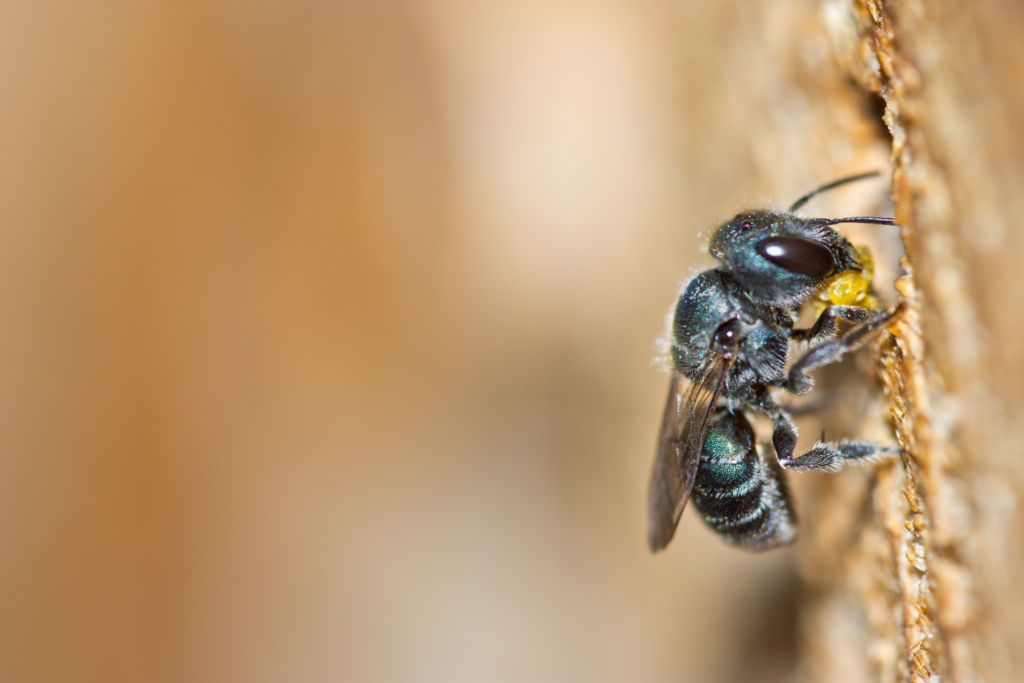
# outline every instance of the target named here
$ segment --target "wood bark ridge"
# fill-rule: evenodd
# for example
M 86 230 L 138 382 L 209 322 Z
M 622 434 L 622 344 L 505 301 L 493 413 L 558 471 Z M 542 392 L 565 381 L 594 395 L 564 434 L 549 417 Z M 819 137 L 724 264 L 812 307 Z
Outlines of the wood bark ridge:
M 1001 237 L 991 223 L 1012 223 L 1014 207 L 993 192 L 991 175 L 1004 163 L 999 136 L 1014 134 L 991 101 L 980 116 L 978 89 L 999 87 L 998 75 L 986 61 L 979 25 L 986 19 L 968 2 L 902 0 L 853 0 L 850 18 L 858 39 L 840 61 L 863 88 L 881 95 L 885 102 L 884 120 L 892 136 L 893 200 L 907 254 L 897 292 L 909 310 L 877 344 L 876 356 L 903 459 L 880 465 L 874 476 L 869 513 L 840 557 L 826 561 L 838 579 L 824 593 L 857 595 L 864 610 L 865 647 L 877 681 L 1013 681 L 1015 632 L 1008 625 L 1008 612 L 1019 602 L 1013 581 L 1012 532 L 1013 501 L 1020 488 L 1006 474 L 1014 448 L 996 435 L 1013 431 L 996 397 L 1000 359 L 986 359 L 984 314 L 979 300 L 993 285 L 979 284 L 984 259 L 970 243 L 992 239 L 998 251 Z M 975 164 L 988 169 L 971 176 L 971 156 Z M 841 680 L 858 679 L 847 672 Z

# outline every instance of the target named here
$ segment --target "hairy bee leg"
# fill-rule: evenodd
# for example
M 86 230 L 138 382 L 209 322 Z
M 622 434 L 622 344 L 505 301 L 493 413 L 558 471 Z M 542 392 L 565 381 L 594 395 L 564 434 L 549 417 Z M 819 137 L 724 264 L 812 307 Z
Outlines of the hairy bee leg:
M 879 315 L 879 311 L 859 306 L 839 305 L 833 305 L 825 308 L 812 326 L 807 329 L 794 329 L 790 335 L 791 339 L 798 341 L 807 341 L 813 343 L 818 343 L 831 340 L 835 336 L 836 321 L 840 319 L 853 323 L 860 323 L 870 320 Z
M 835 471 L 847 464 L 862 464 L 878 459 L 895 455 L 900 452 L 898 448 L 860 441 L 819 442 L 798 457 L 794 457 L 798 435 L 798 431 L 790 415 L 765 392 L 753 406 L 772 420 L 773 424 L 772 442 L 779 463 L 785 469 L 802 470 Z
M 846 353 L 854 349 L 870 335 L 884 328 L 903 312 L 905 303 L 889 311 L 883 312 L 855 326 L 840 338 L 813 347 L 791 366 L 785 385 L 788 390 L 797 395 L 805 393 L 813 386 L 813 381 L 806 375 L 807 371 L 838 361 Z
M 750 402 L 750 406 L 772 420 L 773 426 L 772 443 L 778 459 L 785 466 L 786 461 L 792 460 L 794 455 L 798 436 L 798 431 L 789 413 L 779 405 L 767 391 L 762 391 L 755 401 Z
M 847 464 L 865 464 L 886 457 L 891 457 L 900 454 L 899 448 L 860 441 L 844 441 L 836 443 L 819 442 L 798 457 L 784 460 L 780 455 L 779 460 L 783 468 L 793 470 L 835 471 Z

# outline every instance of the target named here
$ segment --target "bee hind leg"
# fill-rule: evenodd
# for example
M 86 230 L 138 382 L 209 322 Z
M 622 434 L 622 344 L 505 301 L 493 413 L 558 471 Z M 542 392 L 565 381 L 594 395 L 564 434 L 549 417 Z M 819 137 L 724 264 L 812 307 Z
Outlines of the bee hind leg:
M 772 443 L 779 463 L 786 470 L 797 470 L 835 471 L 848 464 L 863 464 L 900 454 L 900 450 L 892 446 L 886 446 L 864 441 L 846 441 L 832 442 L 820 441 L 799 456 L 795 455 L 798 432 L 789 414 L 765 394 L 758 401 L 756 408 L 772 419 L 773 425 Z
M 865 464 L 900 454 L 898 447 L 880 445 L 870 442 L 845 440 L 840 442 L 819 442 L 798 457 L 778 458 L 783 468 L 791 470 L 835 471 L 848 464 Z

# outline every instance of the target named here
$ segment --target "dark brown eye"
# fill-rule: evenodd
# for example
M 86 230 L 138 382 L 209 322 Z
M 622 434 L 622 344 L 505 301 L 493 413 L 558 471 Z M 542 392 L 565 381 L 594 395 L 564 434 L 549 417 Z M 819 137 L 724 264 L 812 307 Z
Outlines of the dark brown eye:
M 819 279 L 829 276 L 835 270 L 835 262 L 829 249 L 815 242 L 795 237 L 780 236 L 762 239 L 754 245 L 757 253 L 769 261 L 791 272 Z

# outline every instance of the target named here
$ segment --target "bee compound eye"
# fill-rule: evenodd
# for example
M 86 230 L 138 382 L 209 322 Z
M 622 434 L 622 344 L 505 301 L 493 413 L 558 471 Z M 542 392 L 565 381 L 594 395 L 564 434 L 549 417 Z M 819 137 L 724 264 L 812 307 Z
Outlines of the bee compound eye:
M 755 244 L 755 251 L 767 260 L 791 272 L 819 279 L 829 276 L 835 269 L 835 263 L 831 252 L 827 247 L 812 241 L 792 236 L 778 236 L 762 239 Z

